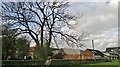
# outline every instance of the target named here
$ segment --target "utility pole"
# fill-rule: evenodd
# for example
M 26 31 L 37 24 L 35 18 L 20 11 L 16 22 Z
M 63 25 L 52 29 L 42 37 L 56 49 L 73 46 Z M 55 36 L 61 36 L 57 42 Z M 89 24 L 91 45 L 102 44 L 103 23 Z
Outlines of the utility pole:
M 93 51 L 94 49 L 94 40 L 92 40 L 92 41 Z M 94 61 L 96 64 L 96 58 L 94 56 Z
M 92 40 L 92 45 L 94 50 L 94 40 Z

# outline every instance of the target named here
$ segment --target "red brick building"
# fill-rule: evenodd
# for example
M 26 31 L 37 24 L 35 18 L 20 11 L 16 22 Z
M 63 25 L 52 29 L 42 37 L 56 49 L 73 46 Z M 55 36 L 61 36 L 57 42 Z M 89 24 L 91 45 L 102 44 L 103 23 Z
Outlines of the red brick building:
M 64 49 L 54 51 L 54 54 L 58 54 L 59 52 L 59 55 L 61 51 L 62 53 L 60 54 L 63 54 L 63 59 L 73 59 L 73 60 L 77 59 L 81 59 L 81 55 L 80 55 L 83 51 L 79 49 L 74 49 L 66 48 L 62 48 Z
M 65 54 L 64 57 L 64 59 L 80 59 L 81 58 L 80 55 L 82 52 L 80 49 L 74 49 L 64 48 L 63 50 Z
M 102 59 L 103 57 L 103 53 L 98 50 L 88 49 L 86 49 L 81 55 L 81 59 Z

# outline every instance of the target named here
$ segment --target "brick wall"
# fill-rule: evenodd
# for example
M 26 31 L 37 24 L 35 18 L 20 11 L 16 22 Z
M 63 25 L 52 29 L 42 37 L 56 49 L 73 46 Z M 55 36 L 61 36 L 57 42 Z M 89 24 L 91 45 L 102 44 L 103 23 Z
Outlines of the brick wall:
M 80 54 L 69 54 L 71 55 L 66 55 L 65 54 L 64 59 L 80 59 Z
M 83 60 L 84 59 L 94 59 L 94 56 L 92 52 L 88 50 L 86 50 L 81 54 Z

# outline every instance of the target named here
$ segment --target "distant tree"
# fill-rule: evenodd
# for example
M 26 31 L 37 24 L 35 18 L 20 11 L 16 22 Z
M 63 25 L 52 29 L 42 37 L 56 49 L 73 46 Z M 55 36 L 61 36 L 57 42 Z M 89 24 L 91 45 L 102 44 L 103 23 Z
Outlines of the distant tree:
M 17 52 L 18 50 L 18 55 L 21 59 L 25 58 L 23 57 L 28 55 L 28 51 L 27 53 L 28 49 L 28 40 L 26 38 L 22 37 L 21 38 L 17 38 L 16 41 L 16 45 L 15 43 L 16 49 Z
M 58 52 L 53 54 L 52 58 L 57 59 L 63 59 L 65 54 L 63 50 L 61 49 L 56 51 L 58 51 Z
M 9 56 L 13 57 L 15 53 L 15 49 L 16 51 L 15 46 L 15 32 L 10 30 L 9 27 L 9 25 L 7 26 L 8 25 L 2 27 L 2 55 L 3 57 L 1 58 L 7 59 L 8 55 Z
M 15 58 L 16 52 L 16 51 L 21 52 L 17 55 L 21 57 L 22 57 L 26 55 L 27 55 L 27 48 L 28 44 L 26 43 L 28 43 L 27 39 L 23 38 L 18 38 L 16 34 L 16 31 L 11 29 L 10 30 L 10 25 L 8 24 L 4 25 L 2 27 L 2 55 L 3 59 L 7 59 L 8 56 L 12 57 L 10 58 Z

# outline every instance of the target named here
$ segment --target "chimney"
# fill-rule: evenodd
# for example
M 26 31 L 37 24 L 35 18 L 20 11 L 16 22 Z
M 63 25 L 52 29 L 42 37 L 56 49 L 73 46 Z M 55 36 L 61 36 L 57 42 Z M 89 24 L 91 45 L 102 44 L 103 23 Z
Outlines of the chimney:
M 94 40 L 92 40 L 92 45 L 94 50 Z

